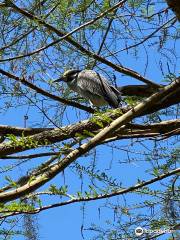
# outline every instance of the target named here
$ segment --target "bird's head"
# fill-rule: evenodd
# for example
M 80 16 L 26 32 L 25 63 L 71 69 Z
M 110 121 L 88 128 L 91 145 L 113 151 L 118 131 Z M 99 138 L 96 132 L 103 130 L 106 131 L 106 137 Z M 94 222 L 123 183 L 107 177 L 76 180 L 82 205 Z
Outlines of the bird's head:
M 59 81 L 69 82 L 73 80 L 75 77 L 76 79 L 77 74 L 82 71 L 77 69 L 76 69 L 73 69 L 65 71 L 61 77 L 54 81 L 55 82 L 61 82 Z

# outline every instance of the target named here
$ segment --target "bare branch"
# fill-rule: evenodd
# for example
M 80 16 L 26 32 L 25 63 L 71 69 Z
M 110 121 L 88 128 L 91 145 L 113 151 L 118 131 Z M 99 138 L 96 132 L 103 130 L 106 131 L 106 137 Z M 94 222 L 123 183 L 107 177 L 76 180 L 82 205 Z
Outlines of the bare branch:
M 153 35 L 157 33 L 158 32 L 167 25 L 172 22 L 175 22 L 173 21 L 177 18 L 174 17 L 172 18 L 159 27 L 154 31 L 147 36 L 141 41 L 137 43 L 130 46 L 128 46 L 125 48 L 117 52 L 120 52 L 131 49 L 132 48 L 136 47 L 142 44 L 149 39 L 151 39 Z
M 114 64 L 106 59 L 92 52 L 85 48 L 77 42 L 70 36 L 66 36 L 64 40 L 71 44 L 84 54 L 85 54 L 109 66 L 115 70 L 122 73 L 137 79 L 155 88 L 159 88 L 162 86 L 158 84 L 153 82 L 152 81 L 145 78 L 138 73 L 131 69 L 118 65 Z M 12 2 L 8 0 L 7 2 L 6 0 L 7 6 L 7 7 L 11 7 L 13 9 L 17 12 L 23 15 L 32 20 L 34 20 L 49 30 L 57 34 L 58 36 L 63 37 L 67 34 L 57 29 L 53 26 L 47 23 L 43 20 L 32 14 L 22 9 L 17 6 Z M 126 1 L 123 1 L 117 4 L 121 4 L 120 5 Z

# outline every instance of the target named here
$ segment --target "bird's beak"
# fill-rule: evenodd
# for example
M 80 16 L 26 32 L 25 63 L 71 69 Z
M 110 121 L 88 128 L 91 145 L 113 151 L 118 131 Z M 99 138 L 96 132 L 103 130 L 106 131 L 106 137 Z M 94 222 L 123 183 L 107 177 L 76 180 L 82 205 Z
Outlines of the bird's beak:
M 65 81 L 65 77 L 63 76 L 61 76 L 61 77 L 54 81 L 53 82 L 53 83 L 62 82 L 60 81 Z

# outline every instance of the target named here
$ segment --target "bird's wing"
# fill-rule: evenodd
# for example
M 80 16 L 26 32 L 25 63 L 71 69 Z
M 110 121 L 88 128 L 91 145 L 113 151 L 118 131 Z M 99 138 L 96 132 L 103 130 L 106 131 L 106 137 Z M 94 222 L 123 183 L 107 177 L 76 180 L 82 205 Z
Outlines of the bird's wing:
M 120 103 L 122 99 L 121 97 L 121 93 L 119 89 L 118 89 L 112 85 L 110 87 L 111 89 L 116 95 L 118 99 L 119 104 Z
M 119 97 L 120 93 L 119 92 L 116 88 L 110 85 L 106 79 L 106 78 L 99 74 L 94 71 L 90 70 L 83 70 L 85 71 L 81 71 L 78 75 L 78 83 L 77 81 L 78 87 L 79 87 L 83 90 L 81 91 L 86 91 L 95 95 L 101 96 L 102 97 L 103 96 L 105 100 L 109 103 L 109 105 L 113 107 L 117 107 L 119 103 Z

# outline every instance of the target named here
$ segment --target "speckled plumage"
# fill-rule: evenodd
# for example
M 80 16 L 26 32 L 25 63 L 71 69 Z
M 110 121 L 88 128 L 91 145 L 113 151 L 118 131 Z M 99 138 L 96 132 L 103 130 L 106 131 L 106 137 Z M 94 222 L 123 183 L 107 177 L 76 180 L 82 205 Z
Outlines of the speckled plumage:
M 109 84 L 105 77 L 100 74 L 99 74 L 92 70 L 82 70 L 82 71 L 72 69 L 74 70 L 69 70 L 64 73 L 62 77 L 62 80 L 66 82 L 70 89 L 71 89 L 86 99 L 87 99 L 94 105 L 98 107 L 104 105 L 109 105 L 112 107 L 116 108 L 119 106 L 120 100 L 120 92 L 113 86 Z

